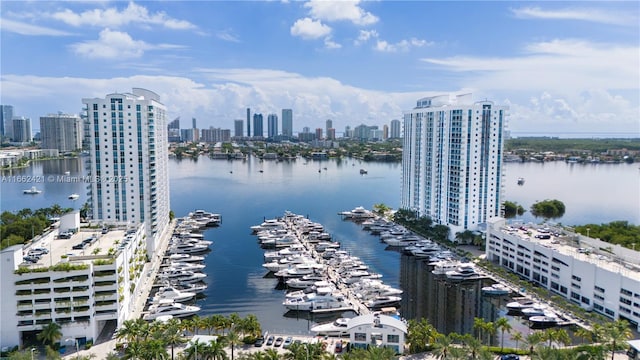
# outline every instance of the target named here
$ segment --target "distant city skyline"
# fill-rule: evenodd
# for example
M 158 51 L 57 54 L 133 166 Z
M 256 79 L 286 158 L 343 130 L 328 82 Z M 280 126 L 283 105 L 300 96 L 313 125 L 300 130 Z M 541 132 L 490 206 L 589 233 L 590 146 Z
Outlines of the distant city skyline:
M 233 128 L 235 119 L 245 119 L 247 107 L 254 113 L 280 114 L 281 109 L 293 109 L 295 130 L 323 128 L 326 120 L 331 118 L 337 131 L 362 124 L 382 126 L 401 117 L 404 110 L 412 107 L 415 99 L 445 93 L 463 94 L 473 92 L 477 100 L 488 99 L 510 106 L 510 134 L 552 136 L 562 134 L 576 137 L 608 134 L 617 137 L 640 136 L 640 27 L 638 2 L 459 2 L 331 1 L 312 0 L 297 2 L 232 2 L 212 1 L 190 2 L 4 2 L 0 12 L 2 67 L 0 104 L 13 105 L 15 115 L 33 119 L 53 113 L 81 114 L 83 97 L 126 92 L 133 87 L 153 89 L 166 102 L 168 118 L 198 119 L 199 128 Z M 55 54 L 55 60 L 41 67 L 42 54 Z

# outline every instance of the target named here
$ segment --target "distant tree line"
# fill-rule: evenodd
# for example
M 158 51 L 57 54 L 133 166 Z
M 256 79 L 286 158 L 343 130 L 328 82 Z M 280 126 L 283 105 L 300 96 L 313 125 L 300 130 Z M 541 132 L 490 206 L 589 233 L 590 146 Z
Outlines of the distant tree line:
M 36 235 L 40 234 L 52 224 L 50 218 L 59 216 L 74 210 L 70 208 L 63 208 L 57 204 L 52 205 L 54 206 L 33 211 L 33 209 L 25 208 L 14 213 L 13 212 L 5 211 L 0 214 L 0 249 L 23 243 L 31 239 Z

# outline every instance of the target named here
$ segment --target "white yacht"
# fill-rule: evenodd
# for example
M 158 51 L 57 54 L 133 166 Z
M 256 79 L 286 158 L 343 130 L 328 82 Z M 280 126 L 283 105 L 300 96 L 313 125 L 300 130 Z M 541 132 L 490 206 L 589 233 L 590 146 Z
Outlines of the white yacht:
M 519 312 L 526 308 L 531 307 L 536 303 L 535 301 L 528 299 L 524 298 L 526 299 L 521 299 L 516 301 L 510 302 L 506 304 L 508 311 Z
M 543 315 L 538 315 L 529 317 L 528 321 L 530 322 L 531 327 L 549 327 L 557 325 L 560 320 L 561 320 L 558 315 L 550 311 L 546 311 Z
M 161 287 L 158 291 L 154 296 L 152 300 L 154 303 L 158 303 L 162 300 L 172 300 L 175 302 L 185 302 L 191 300 L 197 296 L 195 292 L 180 291 L 174 287 L 169 286 L 167 287 Z
M 399 305 L 402 299 L 400 296 L 386 295 L 381 295 L 383 296 L 378 296 L 366 301 L 364 305 L 371 309 L 386 307 Z
M 205 265 L 201 263 L 187 262 L 171 262 L 171 263 L 163 265 L 161 265 L 161 269 L 160 270 L 161 272 L 173 270 L 197 271 L 199 271 L 204 270 L 205 266 Z
M 198 272 L 179 270 L 172 270 L 166 272 L 158 273 L 158 278 L 165 280 L 178 282 L 181 283 L 195 283 L 203 280 L 208 275 Z
M 375 217 L 373 213 L 361 206 L 359 206 L 350 211 L 345 211 L 338 213 L 348 219 L 359 220 L 369 219 Z M 362 173 L 363 169 L 362 171 L 361 169 L 361 175 Z
M 536 316 L 543 316 L 546 310 L 547 311 L 547 305 L 539 303 L 535 303 L 530 307 L 525 308 L 521 310 L 523 316 L 527 317 Z
M 256 233 L 262 230 L 266 230 L 281 229 L 286 227 L 286 224 L 278 219 L 268 219 L 259 225 L 251 226 L 251 230 L 255 233 Z
M 488 295 L 494 295 L 499 296 L 503 295 L 507 295 L 512 291 L 505 285 L 500 283 L 496 283 L 489 286 L 482 287 L 482 289 L 481 290 L 483 294 Z
M 79 194 L 73 193 L 68 196 L 68 199 L 73 200 L 77 200 L 80 196 Z
M 204 261 L 204 257 L 200 256 L 187 254 L 177 253 L 178 254 L 173 254 L 169 256 L 169 260 L 173 262 L 173 261 L 184 262 L 200 262 Z
M 456 270 L 459 264 L 459 262 L 455 260 L 444 260 L 436 263 L 432 272 L 435 275 L 445 275 L 447 272 Z
M 210 250 L 207 245 L 193 244 L 176 244 L 169 247 L 167 251 L 172 255 L 177 254 L 201 254 L 205 253 Z
M 315 325 L 310 328 L 310 330 L 318 335 L 331 336 L 341 336 L 347 334 L 347 326 L 350 319 L 346 318 L 339 318 L 332 322 L 320 324 Z
M 204 292 L 207 288 L 208 287 L 205 283 L 201 282 L 197 282 L 199 283 L 179 284 L 174 284 L 173 287 L 180 291 L 187 292 L 193 292 L 197 294 L 200 293 Z
M 323 281 L 325 278 L 321 275 L 311 274 L 309 275 L 305 275 L 301 277 L 297 278 L 293 278 L 286 280 L 286 283 L 289 288 L 298 289 L 305 289 L 313 285 L 319 281 Z
M 288 310 L 303 311 L 308 311 L 312 312 L 317 311 L 329 311 L 334 308 L 336 311 L 343 310 L 349 306 L 343 294 L 336 292 L 331 294 L 321 295 L 314 293 L 295 298 L 288 298 L 282 303 Z
M 185 317 L 193 315 L 197 313 L 200 309 L 200 307 L 191 305 L 185 305 L 181 303 L 177 303 L 171 300 L 161 300 L 159 303 L 151 305 L 149 308 L 149 312 L 143 316 L 143 319 L 148 320 L 154 320 L 161 316 L 171 315 L 176 318 Z
M 26 194 L 33 195 L 42 193 L 42 190 L 37 189 L 35 186 L 33 186 L 29 189 L 27 189 L 23 190 L 23 194 Z
M 477 276 L 478 274 L 475 269 L 474 264 L 470 263 L 460 263 L 455 270 L 448 271 L 445 273 L 448 279 L 455 280 L 463 280 L 473 278 Z

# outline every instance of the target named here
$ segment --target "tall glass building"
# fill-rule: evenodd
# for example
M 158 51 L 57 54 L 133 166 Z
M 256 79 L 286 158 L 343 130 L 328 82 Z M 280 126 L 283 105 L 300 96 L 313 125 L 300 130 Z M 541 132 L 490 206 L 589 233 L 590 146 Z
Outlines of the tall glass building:
M 476 230 L 491 219 L 501 215 L 502 160 L 505 127 L 508 107 L 496 105 L 490 101 L 473 102 L 471 93 L 452 97 L 445 95 L 419 99 L 415 108 L 404 112 L 404 127 L 401 208 L 417 211 L 418 216 L 428 216 L 437 224 L 448 226 L 451 230 L 449 236 L 454 241 L 456 233 L 466 230 Z
M 168 154 L 166 108 L 160 101 L 159 95 L 146 89 L 134 88 L 131 93 L 119 93 L 109 94 L 104 98 L 82 99 L 86 113 L 85 122 L 86 138 L 90 153 L 88 165 L 92 180 L 88 187 L 90 198 L 91 213 L 94 221 L 99 219 L 106 223 L 118 222 L 145 223 L 147 235 L 147 254 L 154 254 L 157 248 L 159 238 L 169 224 L 169 199 Z

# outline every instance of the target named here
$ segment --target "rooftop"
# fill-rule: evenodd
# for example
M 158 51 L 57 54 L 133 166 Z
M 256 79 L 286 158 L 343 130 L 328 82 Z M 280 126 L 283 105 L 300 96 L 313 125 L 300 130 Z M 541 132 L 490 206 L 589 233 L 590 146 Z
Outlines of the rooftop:
M 620 273 L 627 277 L 640 281 L 640 252 L 635 251 L 628 249 L 623 250 L 625 254 L 618 254 L 611 243 L 607 247 L 601 246 L 590 246 L 588 241 L 583 241 L 584 236 L 567 231 L 566 229 L 550 226 L 541 225 L 537 226 L 512 225 L 501 227 L 502 232 L 519 237 L 519 238 L 553 250 L 563 255 L 569 256 L 582 261 L 594 264 L 599 267 L 615 273 Z M 594 239 L 589 239 L 594 242 L 601 243 L 601 241 Z

